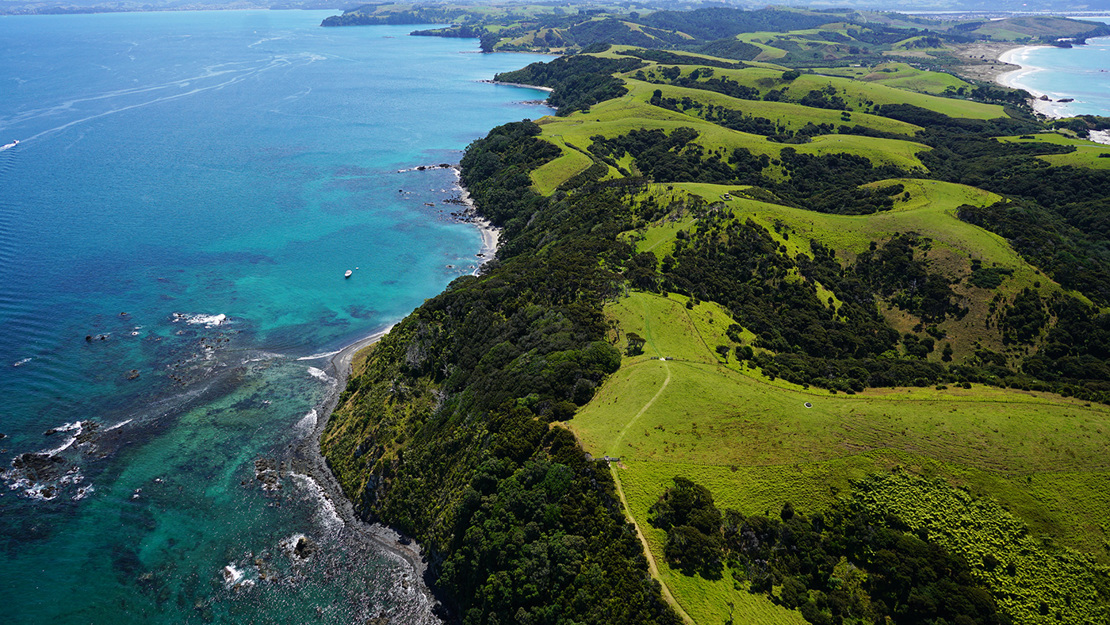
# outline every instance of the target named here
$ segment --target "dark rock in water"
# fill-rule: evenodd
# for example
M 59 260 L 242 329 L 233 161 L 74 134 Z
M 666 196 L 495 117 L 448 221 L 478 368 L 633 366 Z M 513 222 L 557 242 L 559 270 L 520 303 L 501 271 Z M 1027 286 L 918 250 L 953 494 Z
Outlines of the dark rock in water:
M 308 559 L 316 552 L 316 545 L 309 539 L 307 537 L 301 536 L 294 547 L 293 553 L 300 559 Z
M 127 380 L 133 380 L 139 378 L 140 374 L 138 370 L 132 369 L 127 372 L 126 376 Z
M 262 490 L 270 492 L 282 489 L 279 468 L 275 460 L 271 458 L 260 458 L 255 461 L 255 474 L 256 480 L 262 482 Z
M 86 335 L 85 339 L 87 343 L 88 342 L 92 342 L 93 338 L 91 335 Z
M 1 440 L 7 437 L 7 435 L 2 433 L 0 433 L 0 440 Z
M 81 421 L 81 427 L 80 431 L 75 437 L 75 442 L 79 445 L 90 442 L 94 439 L 101 424 L 99 422 L 90 420 Z
M 52 455 L 44 453 L 25 453 L 16 457 L 12 463 L 12 467 L 26 472 L 42 473 L 57 469 L 59 464 L 63 464 L 63 460 Z

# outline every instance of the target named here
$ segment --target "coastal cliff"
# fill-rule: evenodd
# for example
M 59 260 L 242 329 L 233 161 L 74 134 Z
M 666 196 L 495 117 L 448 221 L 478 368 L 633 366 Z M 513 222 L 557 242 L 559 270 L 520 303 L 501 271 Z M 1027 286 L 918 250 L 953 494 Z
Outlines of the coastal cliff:
M 505 231 L 502 251 L 480 276 L 458 278 L 444 293 L 427 301 L 374 346 L 364 366 L 354 372 L 321 439 L 322 452 L 361 516 L 387 523 L 422 542 L 430 556 L 432 575 L 456 616 L 466 622 L 495 622 L 496 618 L 547 622 L 555 617 L 585 622 L 679 623 L 648 574 L 640 544 L 621 510 L 608 467 L 587 457 L 570 432 L 547 422 L 566 419 L 591 398 L 597 385 L 620 366 L 620 354 L 604 339 L 603 298 L 616 290 L 614 265 L 627 259 L 632 248 L 615 240 L 624 214 L 618 190 L 603 190 L 563 202 L 551 202 L 529 191 L 528 171 L 556 157 L 557 149 L 533 137 L 540 129 L 529 121 L 502 126 L 471 146 L 462 162 L 463 180 L 484 215 Z

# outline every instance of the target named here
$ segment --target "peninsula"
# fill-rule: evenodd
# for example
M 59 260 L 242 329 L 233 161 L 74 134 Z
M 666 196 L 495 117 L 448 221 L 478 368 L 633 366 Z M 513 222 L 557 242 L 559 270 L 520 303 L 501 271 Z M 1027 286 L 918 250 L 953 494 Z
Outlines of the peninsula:
M 498 81 L 548 87 L 559 115 L 507 124 L 469 146 L 460 173 L 482 216 L 502 231 L 497 257 L 478 275 L 458 278 L 362 354 L 320 438 L 322 452 L 357 514 L 417 538 L 428 557 L 427 574 L 453 619 L 466 623 L 1095 623 L 1110 620 L 1110 405 L 1110 259 L 1107 224 L 1110 149 L 1083 139 L 1110 119 L 1045 120 L 1029 108 L 1027 93 L 976 80 L 969 47 L 1011 36 L 1010 43 L 1106 35 L 1105 26 L 1076 21 L 952 23 L 940 27 L 916 17 L 833 11 L 705 9 L 637 14 L 479 24 L 457 14 L 438 36 L 481 36 L 483 49 L 547 48 L 567 55 L 493 77 Z M 374 23 L 386 9 L 371 7 L 346 14 L 341 23 Z

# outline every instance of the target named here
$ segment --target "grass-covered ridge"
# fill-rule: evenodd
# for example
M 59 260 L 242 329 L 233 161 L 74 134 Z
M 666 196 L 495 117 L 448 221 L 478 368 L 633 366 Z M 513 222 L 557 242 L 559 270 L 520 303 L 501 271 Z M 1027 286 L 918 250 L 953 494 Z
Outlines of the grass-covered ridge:
M 462 176 L 482 212 L 505 230 L 498 257 L 481 276 L 461 278 L 393 329 L 353 378 L 324 436 L 323 451 L 361 513 L 399 526 L 429 546 L 436 581 L 463 622 L 671 622 L 824 623 L 836 615 L 852 624 L 889 616 L 896 622 L 1068 622 L 1066 607 L 1095 623 L 1106 614 L 1105 570 L 1110 561 L 1106 446 L 1110 432 L 1110 317 L 1100 308 L 1106 301 L 1105 170 L 1046 161 L 1072 155 L 1072 143 L 1017 109 L 901 89 L 849 72 L 834 77 L 697 56 L 693 51 L 601 50 L 523 69 L 510 78 L 552 87 L 566 105 L 557 116 L 501 127 L 468 148 Z M 676 476 L 705 487 L 719 512 L 660 522 L 663 492 L 685 497 Z M 935 584 L 910 570 L 908 582 L 882 582 L 917 561 L 939 566 L 960 584 Z M 869 36 L 846 24 L 796 35 L 807 41 Z M 785 560 L 759 556 L 759 546 L 781 545 Z M 880 550 L 850 548 L 870 534 Z M 910 80 L 944 82 L 895 67 Z M 789 544 L 793 526 L 811 542 Z

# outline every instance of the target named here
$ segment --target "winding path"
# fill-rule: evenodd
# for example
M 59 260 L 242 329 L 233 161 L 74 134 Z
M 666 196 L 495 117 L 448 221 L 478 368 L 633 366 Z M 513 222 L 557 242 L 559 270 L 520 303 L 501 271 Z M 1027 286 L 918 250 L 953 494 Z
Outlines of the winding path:
M 687 625 L 694 625 L 694 621 L 684 610 L 672 594 L 666 583 L 662 580 L 655 560 L 645 536 L 632 516 L 623 489 L 617 467 L 610 463 L 610 470 L 613 476 L 619 498 L 627 520 L 631 523 L 635 530 L 647 560 L 650 575 L 660 582 L 662 592 L 665 599 L 675 610 Z M 660 388 L 628 422 L 615 439 L 610 449 L 610 455 L 616 456 L 620 444 L 629 428 L 644 414 L 663 393 L 671 381 L 671 375 L 669 365 L 665 360 L 661 360 L 666 372 L 666 377 Z

